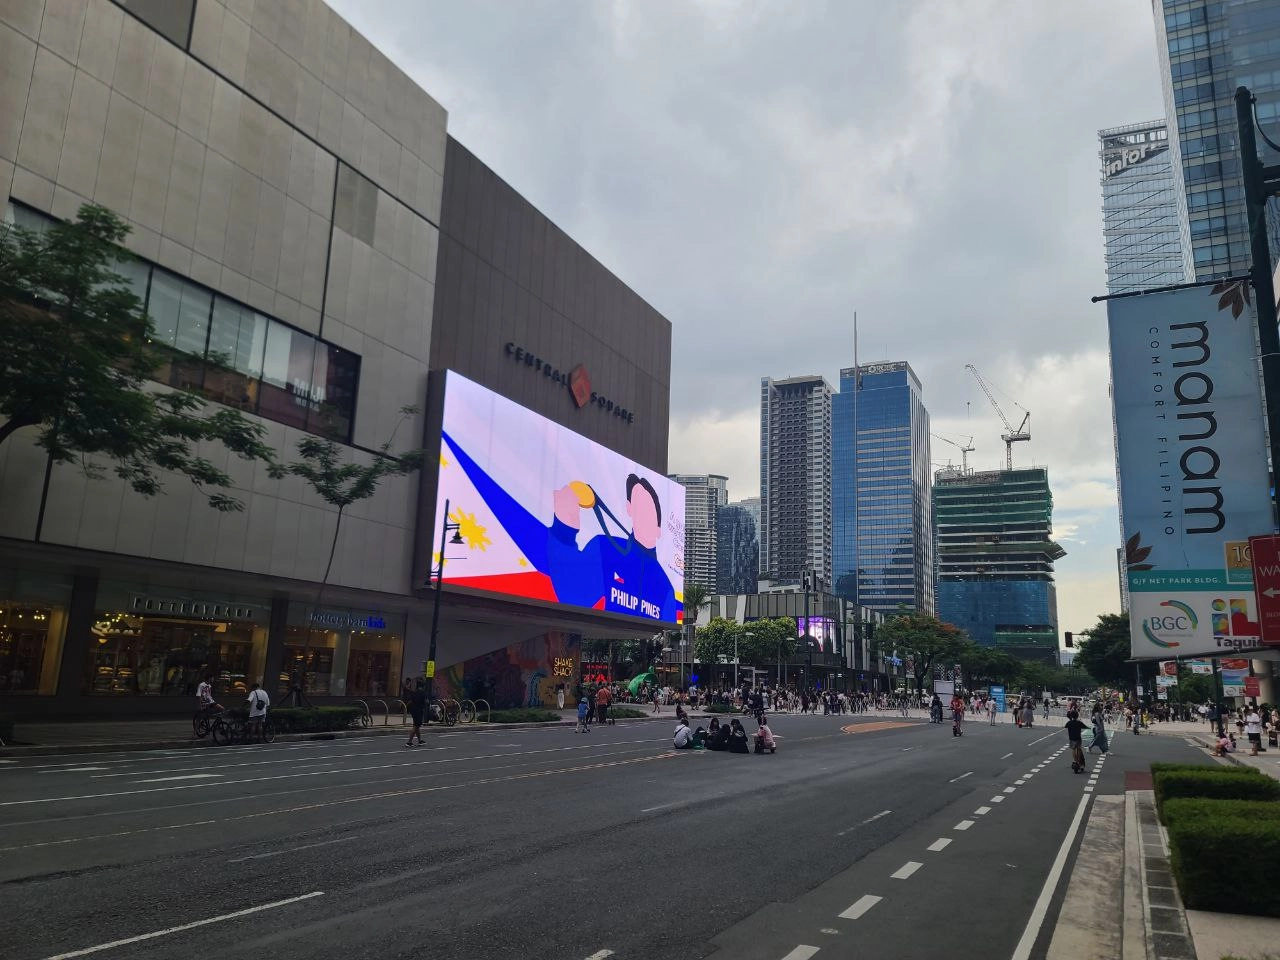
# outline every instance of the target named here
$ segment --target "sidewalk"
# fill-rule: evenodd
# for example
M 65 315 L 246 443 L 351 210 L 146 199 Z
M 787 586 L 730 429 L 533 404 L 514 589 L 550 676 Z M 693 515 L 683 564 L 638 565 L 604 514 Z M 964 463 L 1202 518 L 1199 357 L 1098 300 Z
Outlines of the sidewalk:
M 1211 754 L 1215 740 L 1213 726 L 1205 723 L 1185 722 L 1154 723 L 1147 733 L 1158 735 L 1180 736 L 1189 741 L 1193 741 Z M 1228 762 L 1238 765 L 1252 767 L 1276 779 L 1280 779 L 1280 750 L 1273 748 L 1267 748 L 1256 757 L 1249 755 L 1247 740 L 1239 738 L 1238 751 L 1228 754 L 1224 759 Z

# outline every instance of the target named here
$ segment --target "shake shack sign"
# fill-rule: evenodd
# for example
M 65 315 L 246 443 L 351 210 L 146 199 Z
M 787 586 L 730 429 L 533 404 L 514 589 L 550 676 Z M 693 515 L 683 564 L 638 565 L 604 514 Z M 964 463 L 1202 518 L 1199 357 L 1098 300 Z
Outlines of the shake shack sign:
M 507 342 L 503 348 L 507 357 L 541 375 L 551 383 L 567 390 L 579 408 L 592 405 L 630 424 L 634 423 L 634 413 L 593 390 L 586 368 L 580 364 L 567 371 L 511 342 Z

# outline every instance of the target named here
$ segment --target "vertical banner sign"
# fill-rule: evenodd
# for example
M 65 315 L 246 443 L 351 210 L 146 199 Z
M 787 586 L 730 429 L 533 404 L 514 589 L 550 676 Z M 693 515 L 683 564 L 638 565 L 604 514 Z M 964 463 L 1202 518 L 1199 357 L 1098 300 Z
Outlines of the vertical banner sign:
M 1132 653 L 1138 659 L 1216 653 L 1259 646 L 1260 633 L 1251 575 L 1246 583 L 1238 549 L 1250 535 L 1272 531 L 1270 492 L 1256 356 L 1254 311 L 1248 284 L 1242 281 L 1108 301 L 1113 401 L 1130 607 Z
M 1249 541 L 1249 552 L 1256 599 L 1259 611 L 1259 622 L 1263 644 L 1267 646 L 1280 646 L 1280 536 L 1251 537 Z

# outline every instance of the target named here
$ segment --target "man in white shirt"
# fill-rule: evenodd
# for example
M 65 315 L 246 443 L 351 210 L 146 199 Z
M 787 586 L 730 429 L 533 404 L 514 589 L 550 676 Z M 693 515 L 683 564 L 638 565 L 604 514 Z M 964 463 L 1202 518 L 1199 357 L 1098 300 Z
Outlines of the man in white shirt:
M 1256 704 L 1252 704 L 1247 708 L 1248 712 L 1245 719 L 1245 731 L 1251 746 L 1250 755 L 1256 757 L 1261 749 L 1261 718 Z
M 674 733 L 673 744 L 676 749 L 688 749 L 692 748 L 692 735 L 686 719 L 682 718 Z
M 260 684 L 255 681 L 252 686 L 246 701 L 249 707 L 249 715 L 248 719 L 250 731 L 261 731 L 270 703 L 269 697 L 265 690 L 261 689 Z

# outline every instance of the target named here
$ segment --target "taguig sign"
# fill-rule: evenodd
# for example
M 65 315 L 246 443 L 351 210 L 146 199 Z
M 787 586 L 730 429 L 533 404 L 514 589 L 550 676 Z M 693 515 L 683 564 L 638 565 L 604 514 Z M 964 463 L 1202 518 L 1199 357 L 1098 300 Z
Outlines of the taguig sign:
M 1248 284 L 1235 282 L 1108 301 L 1113 401 L 1116 426 L 1118 471 L 1124 527 L 1133 655 L 1142 659 L 1214 653 L 1258 646 L 1259 630 L 1251 579 L 1246 583 L 1231 556 L 1249 536 L 1273 529 L 1260 388 L 1256 367 L 1255 322 Z

